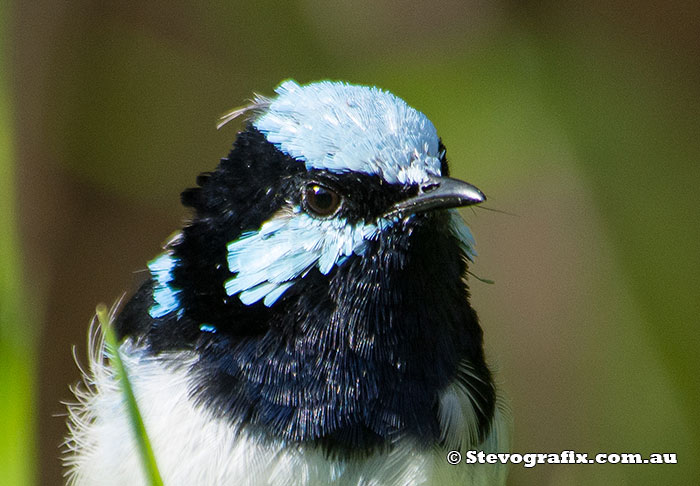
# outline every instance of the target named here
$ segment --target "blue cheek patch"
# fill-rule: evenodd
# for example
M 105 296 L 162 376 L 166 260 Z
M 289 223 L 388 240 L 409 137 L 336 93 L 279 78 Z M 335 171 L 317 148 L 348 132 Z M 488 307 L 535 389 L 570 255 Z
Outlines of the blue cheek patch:
M 180 309 L 179 296 L 179 290 L 172 287 L 173 276 L 172 272 L 178 260 L 168 253 L 164 253 L 148 263 L 148 267 L 155 281 L 153 293 L 153 297 L 155 304 L 150 307 L 149 312 L 150 316 L 154 318 L 159 318 Z
M 377 225 L 362 223 L 351 225 L 343 219 L 316 219 L 304 213 L 297 207 L 294 211 L 280 213 L 262 225 L 259 231 L 244 233 L 239 239 L 228 244 L 228 260 L 229 270 L 236 275 L 225 283 L 226 293 L 231 296 L 237 294 L 244 304 L 251 305 L 261 300 L 268 307 L 275 303 L 289 287 L 315 267 L 324 275 L 329 273 L 335 265 L 339 265 L 353 254 L 363 255 L 369 241 L 376 237 L 380 230 Z
M 234 276 L 225 282 L 225 289 L 228 296 L 238 295 L 242 303 L 250 305 L 262 300 L 265 306 L 272 306 L 298 279 L 304 277 L 314 266 L 325 276 L 337 265 L 342 265 L 352 254 L 363 255 L 368 246 L 368 242 L 376 238 L 379 232 L 387 229 L 397 221 L 381 219 L 375 224 L 359 223 L 351 226 L 343 219 L 316 219 L 302 212 L 297 206 L 293 211 L 282 212 L 262 225 L 259 231 L 243 233 L 239 239 L 228 244 L 228 267 Z M 173 272 L 179 260 L 170 253 L 163 253 L 147 264 L 155 282 L 153 292 L 154 303 L 149 309 L 150 317 L 159 318 L 174 312 L 183 313 L 179 299 L 180 289 L 173 287 Z M 461 245 L 467 257 L 471 260 L 476 256 L 473 235 L 456 210 L 451 210 L 450 229 Z M 203 331 L 215 332 L 206 325 Z

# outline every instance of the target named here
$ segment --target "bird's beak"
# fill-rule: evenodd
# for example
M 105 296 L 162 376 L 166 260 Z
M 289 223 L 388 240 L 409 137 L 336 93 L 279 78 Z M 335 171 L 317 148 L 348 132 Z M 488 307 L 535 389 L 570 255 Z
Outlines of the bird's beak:
M 487 199 L 480 190 L 471 184 L 457 179 L 446 177 L 431 176 L 428 180 L 420 184 L 418 194 L 395 204 L 386 215 L 391 216 L 413 213 L 423 212 L 436 209 L 443 209 L 475 205 L 483 202 Z

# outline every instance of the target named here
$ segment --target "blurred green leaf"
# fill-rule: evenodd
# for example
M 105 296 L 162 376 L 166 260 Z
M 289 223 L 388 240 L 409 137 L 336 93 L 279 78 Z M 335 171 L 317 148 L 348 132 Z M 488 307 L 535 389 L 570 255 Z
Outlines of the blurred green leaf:
M 700 211 L 698 207 L 698 184 L 700 180 L 700 102 L 696 95 L 700 79 L 697 72 L 671 62 L 662 51 L 635 50 L 632 39 L 611 44 L 610 39 L 572 35 L 555 44 L 539 38 L 539 49 L 543 97 L 557 115 L 577 153 L 581 168 L 592 183 L 598 209 L 614 242 L 623 271 L 617 278 L 631 287 L 637 304 L 648 324 L 644 330 L 654 340 L 657 350 L 669 367 L 668 377 L 680 393 L 694 430 L 700 430 L 700 416 L 696 411 L 700 398 L 700 333 L 698 329 L 700 310 L 700 259 L 697 255 L 700 238 Z M 698 85 L 688 84 L 688 78 L 695 79 Z
M 96 310 L 101 329 L 104 334 L 107 353 L 112 367 L 114 368 L 124 396 L 128 411 L 129 418 L 138 447 L 145 473 L 151 486 L 163 486 L 163 481 L 159 472 L 153 450 L 139 410 L 130 380 L 119 351 L 119 343 L 116 337 L 106 306 L 100 304 Z
M 24 311 L 23 305 L 18 236 L 14 159 L 11 97 L 8 76 L 8 30 L 9 2 L 3 2 L 0 6 L 0 251 L 0 389 L 2 393 L 0 406 L 0 485 L 31 485 L 34 481 L 35 440 L 34 421 L 34 365 L 36 357 L 33 340 L 33 316 Z

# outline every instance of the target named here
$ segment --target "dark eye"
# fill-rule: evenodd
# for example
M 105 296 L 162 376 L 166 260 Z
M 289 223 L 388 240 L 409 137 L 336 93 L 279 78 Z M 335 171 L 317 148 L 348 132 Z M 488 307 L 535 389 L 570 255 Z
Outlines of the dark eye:
M 312 183 L 306 186 L 304 190 L 304 203 L 308 210 L 319 216 L 329 216 L 335 213 L 339 208 L 341 201 L 341 197 L 334 191 L 322 185 Z

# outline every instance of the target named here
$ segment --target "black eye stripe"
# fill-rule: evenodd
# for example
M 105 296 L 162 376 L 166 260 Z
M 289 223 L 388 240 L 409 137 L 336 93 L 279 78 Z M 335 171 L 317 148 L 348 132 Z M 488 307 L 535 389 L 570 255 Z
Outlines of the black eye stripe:
M 385 214 L 393 204 L 418 193 L 417 185 L 407 186 L 388 183 L 379 176 L 352 172 L 340 173 L 333 173 L 323 170 L 312 170 L 304 173 L 290 175 L 279 189 L 280 193 L 286 192 L 284 196 L 285 200 L 292 205 L 299 204 L 305 212 L 311 216 L 319 218 L 328 218 L 332 216 L 341 216 L 349 223 L 374 221 Z M 332 214 L 324 215 L 326 211 L 319 211 L 320 201 L 315 211 L 309 204 L 314 202 L 306 191 L 313 186 L 319 186 L 338 195 L 340 199 L 338 208 Z

